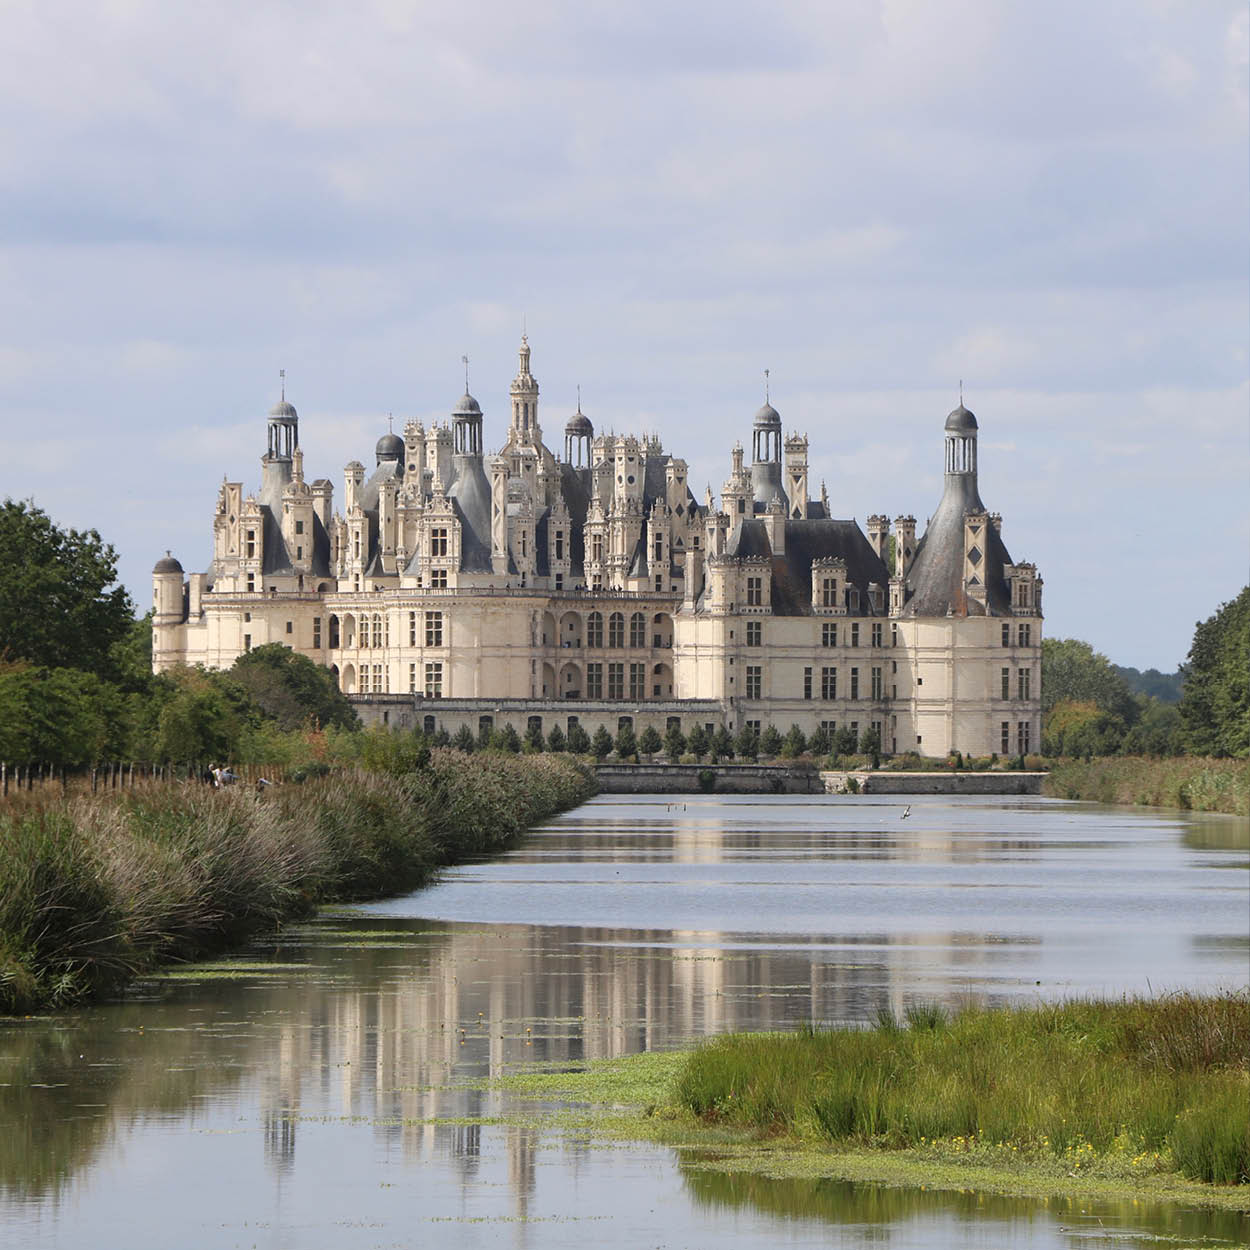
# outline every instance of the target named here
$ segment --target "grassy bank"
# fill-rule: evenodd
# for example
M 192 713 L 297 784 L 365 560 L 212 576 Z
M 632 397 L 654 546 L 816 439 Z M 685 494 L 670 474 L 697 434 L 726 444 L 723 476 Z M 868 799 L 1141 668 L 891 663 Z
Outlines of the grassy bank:
M 1060 1172 L 1129 1176 L 1174 1171 L 1186 1178 L 1214 1184 L 1246 1184 L 1250 1179 L 1250 997 L 1245 992 L 1207 997 L 1181 995 L 1155 1000 L 1080 1002 L 1015 1009 L 970 1009 L 950 1018 L 937 1008 L 912 1011 L 904 1024 L 885 1017 L 875 1029 L 725 1036 L 706 1043 L 693 1054 L 675 1086 L 678 1104 L 706 1122 L 831 1144 L 929 1152 L 935 1162 L 962 1157 L 970 1164 L 997 1166 L 1017 1161 Z
M 57 1006 L 117 988 L 164 961 L 190 959 L 230 947 L 250 935 L 310 911 L 320 901 L 362 899 L 417 888 L 448 864 L 498 851 L 534 822 L 582 802 L 594 792 L 593 777 L 568 757 L 436 752 L 416 771 L 388 770 L 341 772 L 257 793 L 245 787 L 216 790 L 200 785 L 144 785 L 117 793 L 63 797 L 49 792 L 13 796 L 0 810 L 0 1012 L 16 1013 Z
M 1061 760 L 1053 763 L 1042 792 L 1053 797 L 1115 803 L 1160 806 L 1205 812 L 1219 812 L 1245 815 L 1250 813 L 1250 759 L 1217 759 L 1185 756 L 1160 758 L 1112 756 L 1083 760 Z

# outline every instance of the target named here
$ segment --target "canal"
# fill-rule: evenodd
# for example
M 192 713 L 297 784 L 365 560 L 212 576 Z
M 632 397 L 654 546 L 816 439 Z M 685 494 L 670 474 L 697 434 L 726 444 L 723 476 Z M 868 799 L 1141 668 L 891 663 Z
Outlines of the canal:
M 373 904 L 333 910 L 225 961 L 143 983 L 121 1001 L 58 1016 L 0 1023 L 0 1245 L 64 1247 L 567 1247 L 980 1246 L 1074 1247 L 1242 1244 L 1250 1235 L 1243 1216 L 1133 1203 L 1059 1203 L 815 1181 L 727 1178 L 657 1145 L 598 1142 L 508 1115 L 511 1097 L 486 1080 L 522 1067 L 680 1047 L 716 1031 L 869 1021 L 883 1005 L 997 1003 L 1245 985 L 1249 958 L 1250 848 L 1244 822 L 1031 798 L 615 797 L 602 797 L 536 831 L 509 856 L 451 871 L 434 889 Z

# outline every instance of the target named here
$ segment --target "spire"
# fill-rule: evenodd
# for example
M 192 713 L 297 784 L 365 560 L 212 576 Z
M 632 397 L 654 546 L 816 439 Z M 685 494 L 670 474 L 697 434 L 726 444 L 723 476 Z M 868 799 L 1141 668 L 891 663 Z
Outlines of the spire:
M 280 402 L 285 402 L 285 368 L 280 368 L 280 389 L 281 393 L 280 398 Z
M 764 372 L 765 388 L 765 403 L 770 404 L 770 386 L 769 381 L 770 373 L 770 369 L 765 368 Z

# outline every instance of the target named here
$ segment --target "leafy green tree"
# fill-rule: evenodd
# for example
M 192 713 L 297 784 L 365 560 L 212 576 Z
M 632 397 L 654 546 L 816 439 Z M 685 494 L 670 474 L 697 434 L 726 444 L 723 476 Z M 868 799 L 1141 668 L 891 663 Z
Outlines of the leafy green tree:
M 803 754 L 807 747 L 807 740 L 797 722 L 792 724 L 785 737 L 781 751 L 782 756 L 789 759 L 793 759 Z
M 132 604 L 124 588 L 117 583 L 115 550 L 94 530 L 62 530 L 32 501 L 5 500 L 0 507 L 0 658 L 24 660 L 49 669 L 82 669 L 112 680 L 118 673 L 112 650 L 127 637 L 134 620 Z
M 13 766 L 49 765 L 60 768 L 75 768 L 124 758 L 130 735 L 130 716 L 126 697 L 117 687 L 94 674 L 72 669 L 47 669 L 7 664 L 0 668 L 0 758 Z
M 1122 717 L 1101 707 L 1092 700 L 1063 700 L 1053 706 L 1046 718 L 1041 747 L 1044 754 L 1054 756 L 1085 757 L 1112 755 L 1119 751 L 1124 741 L 1127 728 Z
M 540 723 L 530 723 L 527 728 L 524 740 L 524 748 L 527 753 L 543 753 L 545 745 Z
M 734 743 L 737 755 L 743 759 L 754 760 L 758 754 L 759 746 L 759 737 L 754 729 L 745 723 L 737 736 Z
M 468 754 L 474 751 L 476 744 L 474 734 L 468 725 L 462 725 L 455 736 L 452 745 L 459 751 Z
M 359 723 L 354 707 L 340 690 L 333 672 L 280 643 L 270 643 L 253 649 L 239 656 L 229 672 L 234 681 L 247 692 L 266 717 L 273 719 L 282 730 L 298 729 L 312 723 L 322 727 L 355 728 Z
M 590 750 L 598 760 L 603 761 L 613 749 L 613 738 L 605 727 L 601 725 L 597 729 L 590 742 Z
M 1123 754 L 1163 757 L 1183 753 L 1180 711 L 1176 703 L 1139 695 L 1137 701 L 1141 710 L 1137 721 L 1124 737 L 1120 747 Z
M 647 726 L 643 731 L 638 740 L 638 749 L 642 754 L 653 755 L 661 750 L 663 743 L 658 731 L 652 726 Z
M 113 645 L 111 652 L 111 663 L 115 681 L 122 690 L 128 693 L 147 694 L 150 688 L 153 676 L 152 667 L 152 615 L 150 611 L 142 617 L 132 621 L 124 636 Z
M 1221 606 L 1215 614 L 1196 626 L 1193 642 L 1183 670 L 1185 679 L 1180 705 L 1181 734 L 1187 751 L 1200 755 L 1244 757 L 1250 752 L 1250 587 L 1246 588 L 1232 601 Z
M 868 727 L 860 736 L 858 747 L 860 753 L 870 757 L 874 770 L 880 766 L 881 741 L 879 731 Z
M 828 754 L 832 747 L 829 734 L 823 727 L 818 727 L 807 740 L 807 749 L 813 756 L 822 757 Z
M 734 755 L 734 747 L 733 740 L 724 724 L 718 726 L 713 736 L 711 744 L 711 751 L 718 758 L 727 758 L 732 759 Z
M 157 762 L 228 762 L 236 753 L 244 730 L 260 721 L 262 715 L 247 693 L 223 674 L 202 669 L 180 668 L 161 673 L 153 680 L 153 693 L 147 708 L 149 750 L 139 752 L 139 757 L 150 756 Z
M 511 723 L 506 723 L 502 730 L 496 730 L 492 736 L 491 742 L 492 748 L 510 753 L 520 753 L 522 746 L 520 737 Z
M 1152 697 L 1166 704 L 1174 704 L 1179 702 L 1184 684 L 1183 672 L 1163 673 L 1153 667 L 1143 672 L 1133 667 L 1113 665 L 1113 669 L 1124 681 L 1134 695 Z
M 759 738 L 759 752 L 767 758 L 773 758 L 780 754 L 783 744 L 782 736 L 774 725 L 768 724 Z
M 447 729 L 440 727 L 434 735 L 431 741 L 432 746 L 440 748 L 445 748 L 450 746 L 451 742 L 451 735 Z
M 399 776 L 421 771 L 428 767 L 430 759 L 430 741 L 421 731 L 400 732 L 381 726 L 375 726 L 363 731 L 360 737 L 361 763 L 367 771 Z
M 562 753 L 566 751 L 567 746 L 566 736 L 558 723 L 554 723 L 547 739 L 547 750 L 553 753 Z
M 635 755 L 638 750 L 638 744 L 631 723 L 627 721 L 620 725 L 615 741 L 615 749 L 619 758 L 623 760 Z
M 1094 703 L 1103 711 L 1119 716 L 1127 724 L 1131 724 L 1136 715 L 1137 709 L 1130 689 L 1105 656 L 1094 651 L 1090 644 L 1080 640 L 1047 638 L 1042 643 L 1042 679 L 1041 702 L 1043 713 L 1048 713 L 1057 703 L 1069 700 Z
M 687 740 L 678 723 L 674 722 L 667 727 L 663 742 L 663 749 L 669 760 L 675 762 L 684 754 L 687 748 Z
M 709 736 L 702 724 L 696 723 L 688 736 L 687 745 L 689 752 L 695 756 L 696 760 L 701 760 L 710 748 Z
M 834 736 L 834 743 L 833 749 L 836 755 L 853 755 L 856 751 L 858 744 L 858 738 L 855 730 L 848 725 L 837 730 Z
M 567 737 L 569 753 L 584 755 L 590 753 L 592 749 L 591 739 L 580 723 L 575 723 L 570 727 Z M 607 752 L 611 750 L 611 741 L 609 737 L 607 748 L 600 757 L 606 756 Z

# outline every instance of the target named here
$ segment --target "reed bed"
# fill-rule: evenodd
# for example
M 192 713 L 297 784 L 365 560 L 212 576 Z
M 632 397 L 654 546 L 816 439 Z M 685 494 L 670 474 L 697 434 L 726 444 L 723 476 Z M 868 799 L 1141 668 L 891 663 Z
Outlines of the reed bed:
M 363 899 L 420 887 L 445 865 L 500 851 L 532 823 L 584 801 L 596 790 L 591 772 L 569 757 L 461 753 L 437 749 L 413 771 L 341 772 L 258 792 L 242 786 L 217 790 L 198 784 L 148 783 L 108 794 L 63 796 L 48 790 L 13 796 L 0 809 L 0 1012 L 17 1013 L 56 1007 L 112 990 L 165 961 L 192 959 L 233 946 L 255 933 L 310 912 L 319 902 Z
M 1117 1159 L 1134 1171 L 1177 1171 L 1191 1179 L 1221 1184 L 1246 1184 L 1250 1174 L 1250 994 L 1233 992 L 1208 996 L 1180 994 L 1158 999 L 1071 1002 L 1026 1008 L 968 1009 L 950 1017 L 939 1008 L 915 1008 L 904 1022 L 885 1015 L 873 1029 L 806 1030 L 795 1034 L 733 1034 L 704 1043 L 691 1057 L 677 1084 L 677 1102 L 704 1119 L 759 1131 L 894 1149 L 945 1147 L 973 1154 L 990 1147 L 1000 1156 L 1049 1159 L 1078 1174 Z
M 1054 797 L 1113 803 L 1170 807 L 1201 812 L 1217 812 L 1244 815 L 1250 814 L 1250 759 L 1221 759 L 1185 756 L 1156 758 L 1108 756 L 1081 760 L 1060 760 L 1053 763 L 1043 792 Z

